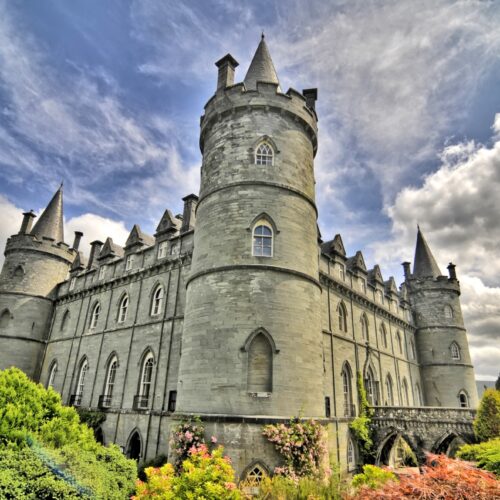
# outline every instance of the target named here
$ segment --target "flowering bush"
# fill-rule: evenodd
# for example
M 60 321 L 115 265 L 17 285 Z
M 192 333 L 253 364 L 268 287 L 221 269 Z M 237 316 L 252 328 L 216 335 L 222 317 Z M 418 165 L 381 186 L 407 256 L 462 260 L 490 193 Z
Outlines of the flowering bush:
M 331 471 L 328 462 L 328 453 L 326 445 L 326 433 L 322 425 L 313 420 L 301 421 L 297 419 L 292 419 L 289 424 L 268 425 L 264 427 L 263 433 L 285 460 L 285 466 L 275 468 L 274 473 L 288 477 L 296 481 L 301 477 L 328 477 Z
M 205 445 L 193 446 L 188 452 L 188 457 L 182 464 L 179 474 L 176 474 L 173 465 L 168 463 L 160 468 L 147 468 L 145 472 L 147 477 L 147 482 L 138 481 L 136 495 L 131 499 L 140 500 L 153 498 L 165 500 L 183 499 L 228 500 L 239 500 L 241 495 L 234 482 L 234 471 L 230 463 L 230 459 L 223 456 L 223 447 L 221 446 L 210 452 Z
M 194 422 L 184 422 L 180 424 L 173 430 L 170 442 L 170 446 L 175 456 L 174 466 L 176 471 L 180 471 L 183 463 L 190 455 L 190 450 L 200 448 L 204 443 L 204 428 L 199 417 L 196 417 Z
M 360 487 L 350 498 L 357 500 L 376 500 L 408 498 L 426 500 L 438 499 L 477 500 L 500 498 L 500 482 L 496 480 L 493 474 L 476 468 L 470 463 L 449 458 L 444 455 L 428 455 L 426 465 L 422 467 L 422 474 L 410 476 L 400 476 L 399 481 L 389 481 L 379 488 L 373 490 L 367 485 Z

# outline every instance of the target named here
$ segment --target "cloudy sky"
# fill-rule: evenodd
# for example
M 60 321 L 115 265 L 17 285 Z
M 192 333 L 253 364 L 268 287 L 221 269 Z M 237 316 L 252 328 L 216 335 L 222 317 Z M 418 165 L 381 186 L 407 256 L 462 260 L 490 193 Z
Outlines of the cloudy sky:
M 199 117 L 217 82 L 214 62 L 229 51 L 240 63 L 236 80 L 242 80 L 263 29 L 283 88 L 319 88 L 320 149 L 316 160 L 317 197 L 322 235 L 326 239 L 340 231 L 350 255 L 361 248 L 370 267 L 378 261 L 386 280 L 391 274 L 401 281 L 400 262 L 413 259 L 416 224 L 420 224 L 444 272 L 448 261 L 455 261 L 462 287 L 463 308 L 478 378 L 496 379 L 500 366 L 500 2 L 485 0 L 336 0 L 196 1 L 146 0 L 0 1 L 0 247 L 20 226 L 22 210 L 41 210 L 64 179 L 67 240 L 75 228 L 85 231 L 84 243 L 109 236 L 122 245 L 134 222 L 152 234 L 165 208 L 181 212 L 181 196 L 198 191 L 200 159 L 198 145 Z

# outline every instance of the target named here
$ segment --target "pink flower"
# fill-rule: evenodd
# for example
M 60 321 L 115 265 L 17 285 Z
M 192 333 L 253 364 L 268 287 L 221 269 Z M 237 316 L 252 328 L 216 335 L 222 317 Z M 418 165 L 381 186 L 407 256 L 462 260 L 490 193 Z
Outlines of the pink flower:
M 230 482 L 225 482 L 224 485 L 227 490 L 234 490 L 236 489 L 236 485 L 234 483 Z
M 185 435 L 186 439 L 191 440 L 192 440 L 193 436 L 193 434 L 191 432 L 187 431 L 186 430 Z
M 216 444 L 217 442 L 217 438 L 215 436 L 211 436 L 211 443 Z

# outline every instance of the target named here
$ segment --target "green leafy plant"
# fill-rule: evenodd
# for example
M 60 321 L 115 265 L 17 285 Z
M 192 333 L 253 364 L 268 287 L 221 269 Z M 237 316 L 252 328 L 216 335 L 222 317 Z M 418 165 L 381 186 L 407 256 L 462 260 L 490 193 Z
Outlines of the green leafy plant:
M 363 473 L 357 474 L 353 477 L 352 483 L 352 487 L 357 488 L 366 487 L 372 489 L 377 489 L 389 481 L 397 481 L 396 475 L 392 472 L 374 465 L 367 464 L 363 466 Z
M 373 442 L 371 429 L 370 425 L 374 412 L 368 401 L 361 373 L 357 371 L 357 387 L 360 406 L 360 411 L 358 416 L 350 423 L 349 427 L 353 433 L 360 447 L 361 453 L 365 461 L 370 460 L 372 455 Z
M 476 437 L 480 441 L 487 441 L 495 438 L 500 437 L 500 391 L 493 389 L 487 389 L 484 393 L 480 403 L 476 417 L 473 424 Z
M 330 471 L 326 441 L 326 432 L 321 424 L 313 420 L 301 420 L 296 418 L 285 424 L 268 425 L 263 428 L 263 434 L 274 446 L 285 462 L 284 466 L 275 468 L 275 473 L 296 480 L 301 477 L 328 477 Z
M 500 478 L 500 437 L 492 440 L 478 444 L 472 445 L 465 445 L 461 447 L 457 453 L 457 457 L 466 460 L 476 462 L 477 466 L 494 473 Z
M 147 468 L 145 472 L 147 477 L 146 481 L 137 481 L 137 489 L 133 500 L 141 500 L 155 498 L 160 498 L 164 500 L 185 499 L 224 500 L 237 500 L 241 498 L 241 494 L 234 482 L 234 472 L 228 457 L 223 457 L 223 450 L 221 446 L 210 452 L 206 445 L 202 444 L 198 448 L 193 447 L 184 461 L 178 475 L 172 464 L 168 463 L 159 468 Z

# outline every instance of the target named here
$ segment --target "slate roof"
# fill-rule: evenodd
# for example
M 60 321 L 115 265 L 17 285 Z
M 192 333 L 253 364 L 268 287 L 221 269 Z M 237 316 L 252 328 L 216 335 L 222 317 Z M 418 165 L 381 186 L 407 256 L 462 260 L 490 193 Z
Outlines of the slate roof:
M 257 90 L 257 82 L 261 81 L 263 82 L 279 84 L 279 80 L 275 68 L 268 48 L 263 35 L 250 65 L 244 80 L 244 83 L 247 90 Z M 281 91 L 278 85 L 278 91 Z
M 441 275 L 439 267 L 419 227 L 418 227 L 416 247 L 414 261 L 413 276 L 417 278 L 432 277 L 437 277 Z
M 40 240 L 44 237 L 52 238 L 57 243 L 64 241 L 63 220 L 63 186 L 61 185 L 53 197 L 32 229 L 31 234 L 35 236 Z

